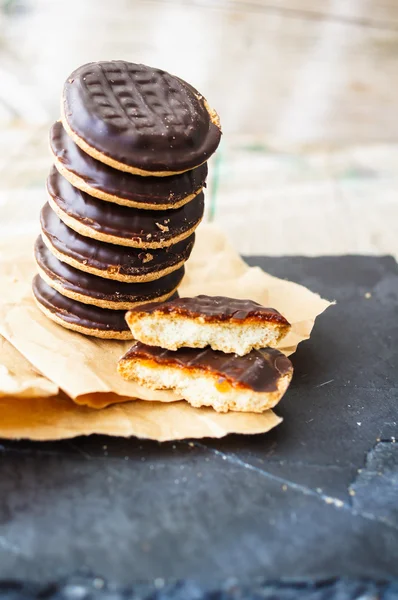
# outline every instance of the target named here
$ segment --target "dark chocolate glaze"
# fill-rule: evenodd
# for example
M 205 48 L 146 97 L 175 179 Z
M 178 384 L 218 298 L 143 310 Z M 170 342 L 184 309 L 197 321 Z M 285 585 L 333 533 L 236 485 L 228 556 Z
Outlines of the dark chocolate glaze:
M 85 226 L 97 232 L 133 242 L 138 246 L 146 243 L 158 243 L 167 242 L 189 231 L 199 223 L 203 215 L 204 209 L 204 195 L 201 193 L 184 206 L 173 210 L 151 211 L 122 206 L 97 199 L 74 187 L 52 166 L 47 182 L 48 192 L 59 209 Z
M 53 256 L 40 237 L 35 242 L 35 258 L 39 267 L 44 271 L 49 278 L 61 284 L 63 288 L 77 294 L 105 301 L 120 302 L 139 302 L 153 299 L 171 292 L 178 286 L 182 279 L 185 269 L 182 267 L 168 275 L 151 282 L 135 283 L 125 283 L 99 277 L 76 269 L 60 261 Z
M 65 322 L 79 326 L 85 329 L 111 331 L 119 332 L 128 331 L 128 327 L 125 318 L 126 311 L 122 310 L 112 310 L 78 302 L 62 295 L 53 289 L 37 275 L 33 279 L 32 285 L 33 293 L 38 303 Z
M 125 320 L 125 310 L 114 310 L 97 307 L 92 305 L 84 304 L 66 297 L 57 292 L 41 279 L 39 275 L 36 275 L 33 280 L 32 288 L 35 297 L 39 304 L 64 321 L 88 329 L 114 331 L 127 331 L 128 327 Z
M 182 171 L 191 169 L 207 161 L 220 142 L 221 129 L 211 121 L 203 99 L 194 88 L 182 80 L 159 69 L 123 61 L 87 63 L 74 71 L 65 83 L 63 97 L 65 118 L 72 131 L 80 138 L 99 152 L 123 164 L 147 171 Z
M 176 314 L 194 318 L 201 317 L 206 321 L 243 321 L 247 319 L 253 319 L 262 321 L 273 322 L 283 325 L 289 326 L 288 322 L 276 309 L 264 307 L 258 303 L 251 300 L 247 300 L 216 296 L 199 295 L 195 297 L 178 299 L 172 302 L 164 303 L 149 303 L 132 309 L 132 312 L 144 312 L 147 314 L 155 313 L 170 314 Z
M 172 175 L 168 177 L 144 177 L 116 170 L 109 166 L 96 160 L 81 150 L 66 133 L 61 122 L 56 122 L 50 130 L 50 144 L 53 154 L 67 170 L 82 179 L 90 188 L 126 200 L 138 203 L 149 204 L 155 208 L 159 205 L 172 205 L 189 196 L 198 192 L 205 184 L 208 169 L 206 163 L 197 168 L 178 175 Z
M 44 234 L 55 249 L 59 252 L 89 267 L 106 272 L 115 270 L 125 276 L 142 276 L 161 271 L 188 259 L 194 246 L 195 234 L 186 239 L 165 249 L 145 250 L 105 243 L 81 235 L 66 226 L 58 217 L 47 203 L 41 211 L 41 226 Z
M 278 350 L 269 348 L 258 350 L 254 350 L 242 357 L 235 355 L 212 350 L 208 347 L 204 349 L 182 348 L 175 351 L 165 350 L 159 347 L 149 346 L 136 341 L 130 349 L 121 360 L 134 360 L 138 359 L 149 360 L 161 365 L 169 365 L 189 369 L 198 369 L 216 374 L 219 378 L 219 383 L 226 379 L 232 386 L 248 388 L 258 392 L 270 392 L 277 391 L 277 382 L 283 376 L 292 372 L 292 365 L 289 359 Z

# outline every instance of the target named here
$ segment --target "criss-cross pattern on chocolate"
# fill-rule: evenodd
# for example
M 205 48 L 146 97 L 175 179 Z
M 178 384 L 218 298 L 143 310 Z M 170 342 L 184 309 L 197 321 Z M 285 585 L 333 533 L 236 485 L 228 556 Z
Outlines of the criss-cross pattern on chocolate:
M 193 95 L 179 80 L 160 70 L 115 60 L 114 62 L 93 64 L 90 69 L 82 78 L 83 85 L 87 94 L 91 98 L 93 110 L 105 122 L 116 125 L 120 129 L 129 129 L 133 124 L 135 131 L 147 133 L 153 129 L 164 135 L 169 135 L 172 131 L 186 136 L 192 128 L 192 122 L 195 118 L 197 107 Z
M 159 69 L 122 61 L 87 63 L 75 70 L 65 83 L 63 98 L 63 124 L 77 145 L 96 159 L 118 169 L 141 175 L 141 171 L 156 174 L 180 173 L 195 168 L 207 161 L 219 144 L 221 132 L 216 113 L 210 109 L 205 100 L 193 87 L 184 81 Z

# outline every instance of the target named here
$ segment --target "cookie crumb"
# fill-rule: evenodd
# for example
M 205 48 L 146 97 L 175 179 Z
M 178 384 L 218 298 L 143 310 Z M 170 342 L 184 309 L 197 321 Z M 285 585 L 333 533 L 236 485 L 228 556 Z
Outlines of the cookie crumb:
M 169 227 L 167 225 L 163 225 L 160 223 L 157 222 L 155 223 L 158 228 L 163 232 L 167 232 L 169 231 Z
M 143 252 L 139 254 L 139 258 L 142 260 L 143 264 L 144 264 L 153 260 L 153 256 L 150 252 L 146 253 Z

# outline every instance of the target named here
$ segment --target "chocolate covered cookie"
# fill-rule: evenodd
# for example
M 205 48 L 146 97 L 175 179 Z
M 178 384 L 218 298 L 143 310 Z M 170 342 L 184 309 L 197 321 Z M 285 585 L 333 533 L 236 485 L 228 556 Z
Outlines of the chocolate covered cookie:
M 169 274 L 181 268 L 189 257 L 193 247 L 195 238 L 194 234 L 181 242 L 163 249 L 155 250 L 146 250 L 105 243 L 83 236 L 66 226 L 47 203 L 41 211 L 41 225 L 43 241 L 55 257 L 79 270 L 109 279 L 125 282 L 146 282 L 156 280 Z
M 119 362 L 118 371 L 125 379 L 134 381 L 153 389 L 169 389 L 175 391 L 195 407 L 210 406 L 221 413 L 230 410 L 246 412 L 261 412 L 275 406 L 287 389 L 292 378 L 293 368 L 289 359 L 276 349 L 254 350 L 242 357 L 209 349 L 199 350 L 185 347 L 175 351 L 166 350 L 136 342 Z
M 33 280 L 32 288 L 35 300 L 40 310 L 49 318 L 58 324 L 68 329 L 91 336 L 96 337 L 110 339 L 131 339 L 132 335 L 128 328 L 124 318 L 125 311 L 121 310 L 111 310 L 78 302 L 62 295 L 51 287 L 37 274 Z
M 199 92 L 186 82 L 159 69 L 123 61 L 87 63 L 74 71 L 65 83 L 61 108 L 63 124 L 68 134 L 81 149 L 94 158 L 116 169 L 140 175 L 166 176 L 192 169 L 207 161 L 219 144 L 221 132 L 218 116 Z
M 183 347 L 202 348 L 209 346 L 213 349 L 228 353 L 235 353 L 242 356 L 254 349 L 266 347 L 275 347 L 291 328 L 289 322 L 275 309 L 265 307 L 253 301 L 225 297 L 201 295 L 193 298 L 181 298 L 168 303 L 150 303 L 131 310 L 127 313 L 126 318 L 135 339 L 147 344 L 173 350 Z
M 187 204 L 175 210 L 163 211 L 150 211 L 137 209 L 101 201 L 74 187 L 53 167 L 47 181 L 47 187 L 50 205 L 60 218 L 66 225 L 82 235 L 104 242 L 119 245 L 147 249 L 154 249 L 165 248 L 181 241 L 192 235 L 202 219 L 204 210 L 204 197 L 202 192 Z
M 61 122 L 56 122 L 50 130 L 50 146 L 54 157 L 57 170 L 75 187 L 99 199 L 130 207 L 152 210 L 165 210 L 179 208 L 191 200 L 200 193 L 205 185 L 207 174 L 207 163 L 197 168 L 178 175 L 174 175 L 164 178 L 150 176 L 145 178 L 141 176 L 119 171 L 93 158 L 78 147 L 67 134 Z
M 184 275 L 184 267 L 155 281 L 144 283 L 126 283 L 103 278 L 76 269 L 65 263 L 58 260 L 45 245 L 40 236 L 35 243 L 35 258 L 41 278 L 51 287 L 63 295 L 74 300 L 104 308 L 116 310 L 126 310 L 149 301 L 161 302 L 168 299 L 174 294 Z

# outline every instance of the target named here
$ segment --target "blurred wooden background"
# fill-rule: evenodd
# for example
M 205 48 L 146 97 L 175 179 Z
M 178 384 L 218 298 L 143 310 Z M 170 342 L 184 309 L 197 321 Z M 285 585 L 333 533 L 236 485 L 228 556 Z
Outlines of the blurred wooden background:
M 211 167 L 207 216 L 224 228 L 242 253 L 281 254 L 398 253 L 398 242 L 393 226 L 398 223 L 397 187 L 398 173 L 398 108 L 395 90 L 398 72 L 398 0 L 4 0 L 0 4 L 0 219 L 3 232 L 36 228 L 38 209 L 45 200 L 43 188 L 50 161 L 47 149 L 47 128 L 58 115 L 63 80 L 79 64 L 93 60 L 119 58 L 158 66 L 182 76 L 196 86 L 219 112 L 224 132 L 222 145 Z

